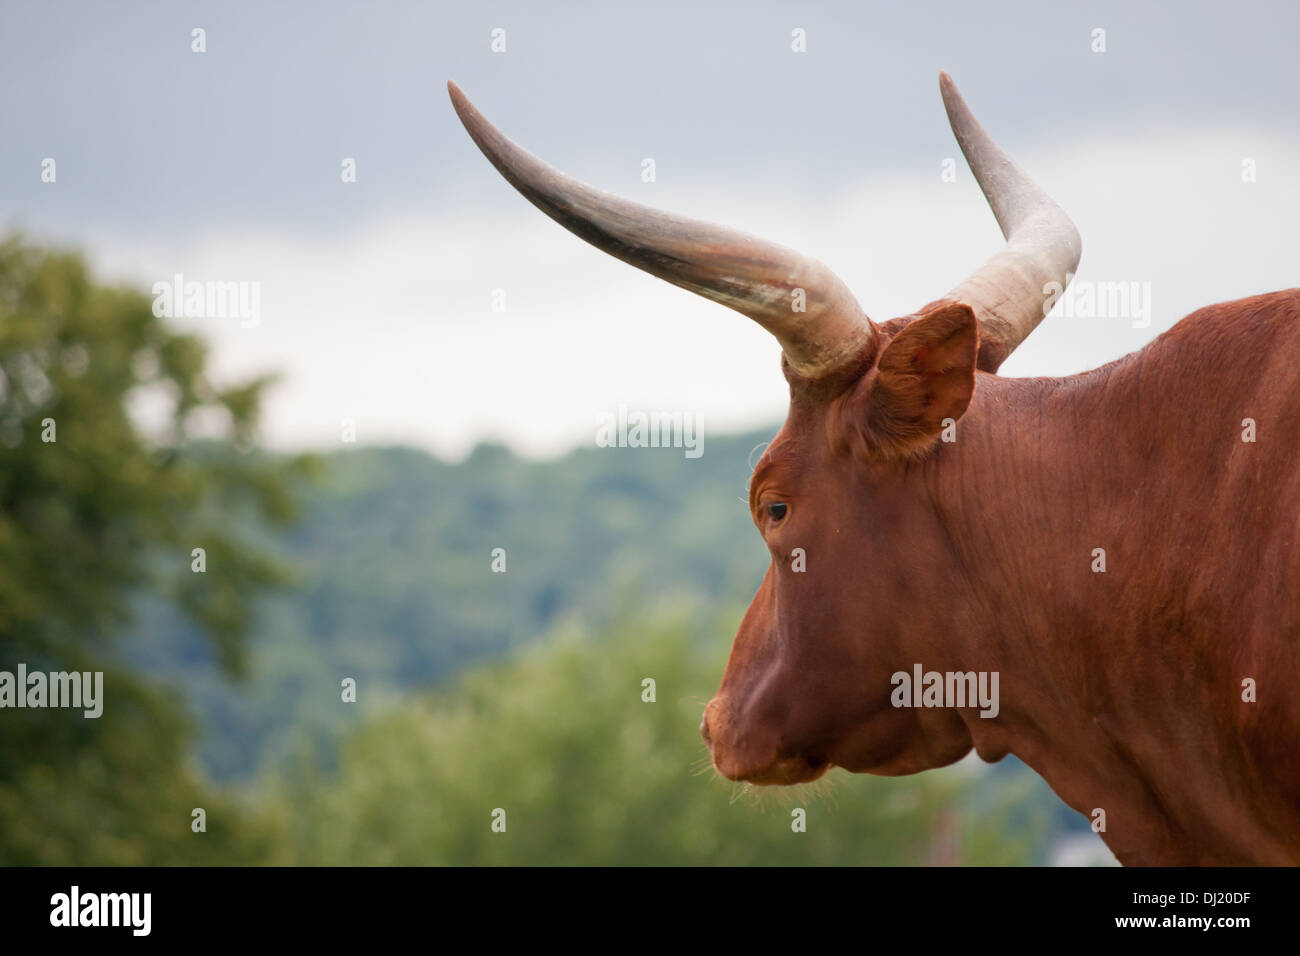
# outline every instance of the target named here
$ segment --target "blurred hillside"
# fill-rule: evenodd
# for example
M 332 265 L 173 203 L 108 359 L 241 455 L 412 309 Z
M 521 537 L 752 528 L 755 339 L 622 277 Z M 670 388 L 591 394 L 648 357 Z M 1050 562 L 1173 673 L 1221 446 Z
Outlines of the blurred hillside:
M 226 681 L 198 631 L 174 611 L 147 601 L 131 649 L 132 663 L 159 677 L 177 681 L 206 729 L 198 748 L 207 769 L 218 778 L 247 776 L 268 756 L 278 762 L 306 738 L 329 741 L 359 713 L 401 692 L 446 682 L 467 664 L 494 658 L 539 639 L 559 623 L 594 625 L 633 601 L 651 611 L 664 602 L 689 599 L 709 608 L 724 600 L 742 607 L 760 580 L 768 558 L 744 504 L 751 451 L 770 434 L 709 438 L 706 455 L 690 461 L 675 449 L 583 449 L 554 462 L 529 462 L 498 446 L 480 446 L 467 460 L 453 465 L 409 449 L 358 449 L 321 456 L 321 480 L 301 490 L 299 523 L 269 542 L 296 572 L 297 588 L 266 597 L 249 632 L 249 678 L 238 686 Z M 364 691 L 356 709 L 338 708 L 340 680 L 353 677 Z M 740 612 L 706 637 L 716 649 L 728 647 Z M 492 572 L 493 549 L 506 549 L 506 573 Z

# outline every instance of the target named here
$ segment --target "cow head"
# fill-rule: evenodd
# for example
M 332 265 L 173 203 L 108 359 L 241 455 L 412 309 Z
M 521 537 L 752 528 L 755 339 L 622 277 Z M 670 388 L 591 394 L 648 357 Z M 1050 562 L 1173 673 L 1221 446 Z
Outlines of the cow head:
M 941 579 L 948 558 L 923 486 L 914 478 L 918 460 L 966 410 L 975 386 L 979 328 L 972 309 L 963 303 L 944 303 L 921 314 L 892 335 L 882 330 L 853 366 L 833 381 L 806 382 L 791 374 L 791 411 L 783 428 L 760 459 L 750 480 L 750 514 L 771 555 L 769 568 L 742 621 L 719 692 L 708 705 L 700 726 L 718 770 L 727 777 L 759 783 L 794 783 L 816 778 L 830 765 L 880 773 L 906 773 L 954 761 L 971 747 L 963 724 L 948 711 L 892 708 L 890 675 L 918 661 L 939 661 L 918 619 L 926 583 Z
M 842 281 L 822 263 L 770 243 L 699 221 L 669 215 L 599 192 L 552 169 L 507 139 L 480 114 L 454 84 L 449 84 L 453 104 L 471 137 L 506 179 L 540 209 L 588 242 L 654 275 L 734 309 L 760 323 L 779 340 L 792 399 L 787 421 L 753 470 L 749 500 L 752 518 L 770 553 L 772 562 L 741 623 L 719 691 L 706 708 L 700 728 L 719 771 L 731 779 L 780 784 L 812 780 L 831 766 L 884 774 L 910 773 L 954 761 L 971 749 L 971 737 L 955 710 L 891 707 L 891 675 L 917 661 L 941 659 L 946 630 L 962 626 L 958 609 L 938 628 L 915 612 L 943 600 L 942 582 L 956 580 L 958 569 L 920 473 L 942 467 L 941 431 L 953 427 L 971 403 L 979 372 L 992 373 L 1043 317 L 1050 284 L 1065 285 L 1080 260 L 1080 239 L 1071 221 L 997 146 L 973 117 L 948 75 L 940 74 L 940 88 L 955 135 L 1007 239 L 1007 245 L 951 293 L 914 315 L 873 324 Z

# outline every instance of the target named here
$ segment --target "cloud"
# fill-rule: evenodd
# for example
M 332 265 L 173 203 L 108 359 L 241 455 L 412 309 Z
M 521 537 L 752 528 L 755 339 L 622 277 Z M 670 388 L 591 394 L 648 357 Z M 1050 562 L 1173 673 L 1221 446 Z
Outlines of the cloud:
M 465 207 L 377 220 L 346 234 L 311 237 L 270 231 L 200 234 L 179 244 L 99 233 L 87 243 L 99 268 L 147 287 L 178 272 L 201 281 L 260 281 L 263 319 L 257 328 L 241 329 L 237 320 L 175 320 L 211 339 L 218 375 L 236 377 L 278 368 L 285 380 L 269 397 L 264 432 L 269 444 L 286 448 L 334 446 L 344 418 L 356 418 L 359 441 L 412 443 L 457 458 L 483 438 L 500 439 L 533 456 L 593 443 L 599 416 L 621 404 L 648 410 L 689 411 L 701 416 L 707 435 L 781 420 L 787 397 L 775 342 L 747 319 L 631 269 L 577 240 L 521 200 L 481 215 Z M 1073 216 L 1085 240 L 1080 280 L 1150 282 L 1154 314 L 1150 328 L 1136 329 L 1126 319 L 1068 319 L 1053 314 L 1004 367 L 1004 375 L 1066 374 L 1085 370 L 1139 347 L 1197 306 L 1297 284 L 1293 223 L 1300 214 L 1300 138 L 1244 128 L 1150 131 L 1138 136 L 1063 135 L 1019 160 Z M 796 175 L 726 173 L 715 180 L 647 184 L 629 197 L 752 232 L 815 255 L 840 273 L 875 320 L 906 314 L 949 289 L 997 249 L 1002 239 L 978 189 L 960 161 L 957 183 L 941 183 L 938 155 L 931 168 L 871 177 L 849 189 L 787 191 Z M 1259 182 L 1242 183 L 1242 160 L 1255 160 Z M 492 311 L 494 290 L 504 290 L 505 312 Z

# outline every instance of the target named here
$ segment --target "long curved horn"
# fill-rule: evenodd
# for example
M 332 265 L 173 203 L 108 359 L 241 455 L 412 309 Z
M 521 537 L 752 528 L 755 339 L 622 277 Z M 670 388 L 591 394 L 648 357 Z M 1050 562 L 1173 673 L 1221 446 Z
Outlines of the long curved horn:
M 1048 283 L 1059 283 L 1058 293 L 1063 290 L 1076 270 L 1081 254 L 1081 239 L 1072 221 L 996 144 L 976 120 L 947 72 L 940 73 L 940 88 L 952 128 L 969 165 L 989 203 L 1008 244 L 947 296 L 972 307 L 978 320 L 980 331 L 979 369 L 994 373 L 1003 361 L 1045 317 Z
M 447 83 L 453 106 L 471 137 L 504 178 L 537 207 L 567 229 L 598 248 L 657 277 L 729 307 L 757 321 L 777 338 L 792 369 L 806 378 L 819 378 L 857 356 L 877 333 L 846 285 L 825 265 L 786 248 L 704 222 L 671 215 L 598 191 L 557 171 L 512 142 L 482 116 L 454 82 Z

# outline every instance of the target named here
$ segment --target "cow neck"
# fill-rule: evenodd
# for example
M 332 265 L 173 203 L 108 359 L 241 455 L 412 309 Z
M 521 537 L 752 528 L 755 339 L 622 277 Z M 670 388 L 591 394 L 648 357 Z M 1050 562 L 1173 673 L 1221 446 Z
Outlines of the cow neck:
M 1154 475 L 1181 491 L 1184 503 L 1202 492 L 1205 455 L 1194 446 L 1205 430 L 1146 417 L 1156 394 L 1183 419 L 1195 420 L 1195 394 L 1171 395 L 1180 386 L 1144 353 L 1137 353 L 1091 372 L 1062 379 L 1004 379 L 981 373 L 971 407 L 959 423 L 955 442 L 940 446 L 926 474 L 937 513 L 977 611 L 972 632 L 955 636 L 964 667 L 1001 673 L 1001 712 L 995 720 L 966 716 L 975 749 L 987 760 L 1013 753 L 1039 772 L 1065 802 L 1091 818 L 1099 808 L 1109 817 L 1107 841 L 1122 862 L 1198 858 L 1189 831 L 1241 846 L 1270 844 L 1251 817 L 1221 812 L 1244 795 L 1226 792 L 1226 780 L 1250 779 L 1238 753 L 1207 752 L 1207 742 L 1223 739 L 1215 698 L 1232 689 L 1209 685 L 1209 676 L 1232 672 L 1218 621 L 1200 619 L 1187 606 L 1186 562 L 1161 567 L 1153 553 L 1195 554 L 1197 528 L 1180 528 L 1159 489 L 1143 486 Z M 1201 791 L 1186 786 L 1181 768 L 1217 764 Z M 1163 608 L 1157 619 L 1127 619 L 1115 612 L 1126 606 Z M 1144 687 L 1124 676 L 1148 674 Z M 1187 432 L 1171 438 L 1168 430 L 1181 427 Z

